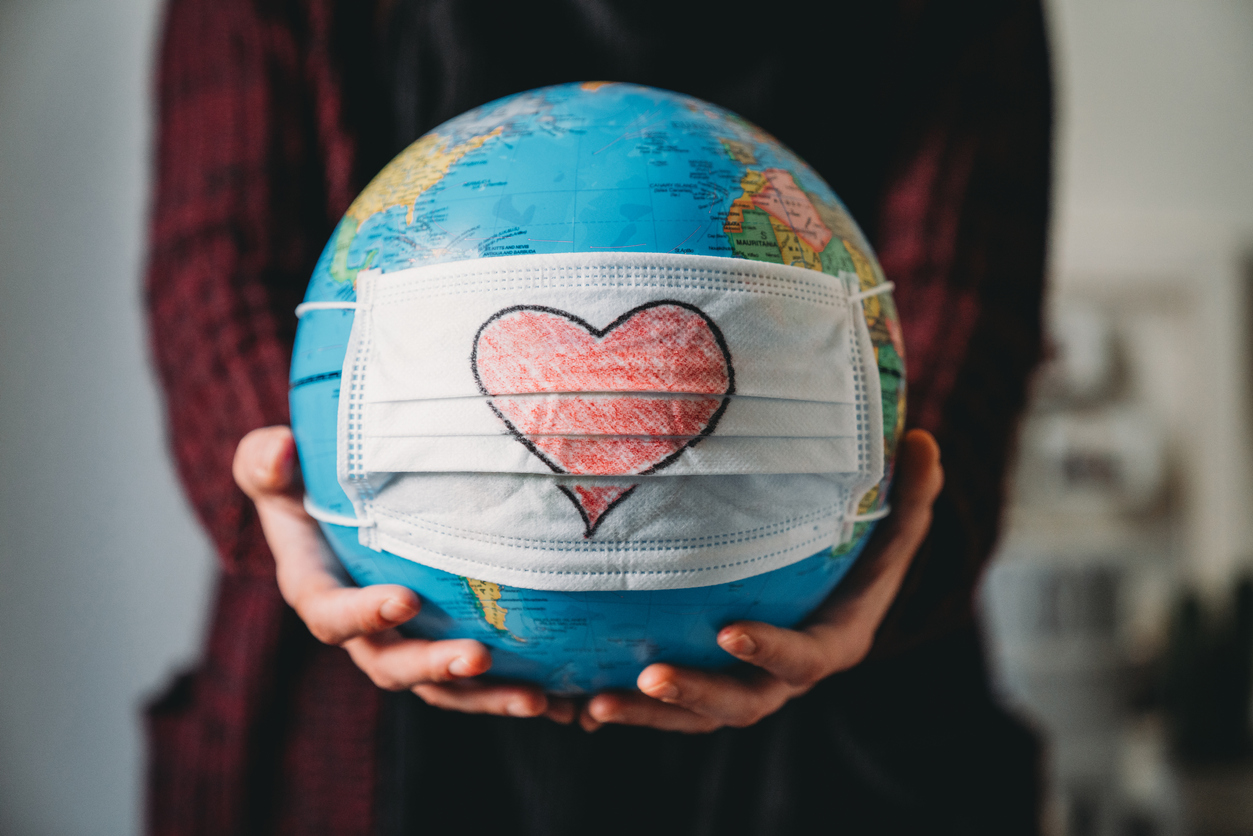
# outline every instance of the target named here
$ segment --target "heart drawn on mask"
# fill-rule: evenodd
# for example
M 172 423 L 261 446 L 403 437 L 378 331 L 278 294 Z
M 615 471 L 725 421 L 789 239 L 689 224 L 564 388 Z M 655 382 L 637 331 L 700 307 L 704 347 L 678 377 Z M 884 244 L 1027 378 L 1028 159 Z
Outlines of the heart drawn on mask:
M 476 335 L 471 361 L 474 376 L 489 405 L 516 439 L 556 473 L 607 476 L 646 475 L 672 464 L 686 449 L 714 431 L 734 391 L 734 372 L 725 339 L 716 324 L 697 307 L 682 302 L 662 300 L 635 307 L 600 330 L 566 311 L 540 306 L 515 306 L 498 311 L 483 324 Z M 596 484 L 559 486 L 583 517 L 586 537 L 591 537 L 608 512 L 619 505 L 638 485 Z

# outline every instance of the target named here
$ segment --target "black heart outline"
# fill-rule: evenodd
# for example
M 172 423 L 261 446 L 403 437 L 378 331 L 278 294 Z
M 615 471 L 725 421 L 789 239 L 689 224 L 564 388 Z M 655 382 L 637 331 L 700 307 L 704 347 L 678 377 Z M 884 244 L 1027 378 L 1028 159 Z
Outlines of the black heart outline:
M 518 305 L 505 308 L 490 316 L 476 332 L 470 358 L 471 369 L 480 392 L 489 398 L 498 397 L 487 390 L 481 379 L 477 364 L 478 347 L 483 332 L 495 321 L 509 314 L 521 311 L 538 311 L 560 316 L 583 328 L 598 340 L 640 312 L 659 306 L 677 306 L 700 316 L 712 333 L 724 359 L 728 377 L 728 384 L 722 402 L 698 435 L 661 461 L 636 475 L 649 475 L 669 466 L 685 451 L 713 432 L 726 410 L 735 391 L 735 373 L 730 352 L 723 334 L 714 321 L 698 307 L 678 300 L 657 300 L 633 308 L 619 316 L 603 329 L 597 329 L 585 320 L 566 311 L 546 306 L 532 305 Z M 538 449 L 489 399 L 487 405 L 505 425 L 513 437 L 555 473 L 562 474 L 569 473 Z M 571 500 L 584 522 L 584 538 L 590 538 L 608 514 L 634 491 L 635 485 L 607 507 L 594 525 L 590 525 L 586 512 L 570 489 L 559 485 L 559 490 Z
M 585 320 L 566 311 L 545 306 L 531 305 L 517 305 L 500 310 L 483 323 L 476 333 L 470 358 L 472 373 L 482 394 L 490 398 L 500 396 L 490 393 L 482 382 L 477 366 L 477 351 L 482 333 L 495 321 L 509 314 L 521 311 L 538 311 L 558 315 L 580 326 L 599 340 L 611 331 L 642 311 L 661 306 L 677 306 L 699 315 L 710 329 L 723 356 L 728 375 L 728 387 L 724 393 L 722 402 L 700 433 L 666 458 L 637 475 L 649 475 L 669 466 L 685 451 L 713 432 L 725 411 L 735 390 L 735 374 L 730 353 L 723 334 L 714 321 L 695 305 L 675 300 L 659 300 L 638 306 L 621 315 L 603 329 L 597 329 Z M 569 473 L 547 457 L 526 438 L 489 399 L 488 406 L 504 423 L 514 437 L 557 474 Z
M 570 487 L 563 485 L 557 485 L 558 490 L 564 494 L 574 505 L 584 524 L 584 539 L 590 538 L 608 515 L 613 510 L 638 488 L 638 484 L 631 486 L 616 498 L 613 502 L 609 503 L 594 523 L 591 522 L 586 509 L 580 502 L 578 498 Z

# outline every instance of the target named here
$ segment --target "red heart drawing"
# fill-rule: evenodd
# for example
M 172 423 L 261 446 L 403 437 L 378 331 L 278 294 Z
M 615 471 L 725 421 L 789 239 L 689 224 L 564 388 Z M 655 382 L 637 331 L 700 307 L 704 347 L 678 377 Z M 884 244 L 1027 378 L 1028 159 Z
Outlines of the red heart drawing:
M 665 299 L 632 309 L 601 330 L 565 311 L 535 306 L 516 306 L 497 312 L 478 331 L 471 359 L 474 374 L 491 407 L 519 441 L 557 473 L 608 475 L 648 474 L 670 465 L 685 449 L 713 431 L 734 390 L 734 371 L 724 337 L 714 322 L 696 306 Z M 608 511 L 624 499 L 632 486 L 581 486 L 564 491 L 585 518 L 589 537 Z

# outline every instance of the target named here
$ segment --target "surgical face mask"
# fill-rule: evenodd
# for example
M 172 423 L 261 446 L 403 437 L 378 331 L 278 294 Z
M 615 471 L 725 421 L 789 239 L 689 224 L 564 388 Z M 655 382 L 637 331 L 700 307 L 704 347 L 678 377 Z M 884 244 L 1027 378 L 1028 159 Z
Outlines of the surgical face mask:
M 452 573 L 526 588 L 572 590 L 662 589 L 720 584 L 771 571 L 848 540 L 861 498 L 883 475 L 883 432 L 878 375 L 854 274 L 834 276 L 782 265 L 701 256 L 572 254 L 492 258 L 357 276 L 357 303 L 309 303 L 301 308 L 352 307 L 355 315 L 343 370 L 338 420 L 337 478 L 356 509 L 355 520 L 310 511 L 325 521 L 358 526 L 362 543 Z

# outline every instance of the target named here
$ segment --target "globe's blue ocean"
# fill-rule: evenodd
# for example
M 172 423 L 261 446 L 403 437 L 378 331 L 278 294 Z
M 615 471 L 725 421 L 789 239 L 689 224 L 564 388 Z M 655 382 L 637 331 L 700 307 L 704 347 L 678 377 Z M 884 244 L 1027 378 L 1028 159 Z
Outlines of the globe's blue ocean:
M 812 170 L 775 140 L 732 114 L 688 97 L 635 86 L 610 84 L 551 87 L 491 103 L 442 125 L 404 154 L 364 191 L 329 242 L 309 285 L 306 301 L 352 300 L 355 272 L 370 266 L 388 271 L 449 260 L 550 252 L 680 252 L 794 263 L 796 258 L 813 258 L 813 269 L 855 269 L 849 252 L 872 254 L 836 196 Z M 718 630 L 731 621 L 751 618 L 789 627 L 801 621 L 825 599 L 859 556 L 872 526 L 860 525 L 855 544 L 836 555 L 829 549 L 782 569 L 724 585 L 648 592 L 553 592 L 484 584 L 361 546 L 356 528 L 322 525 L 333 550 L 357 584 L 401 583 L 418 592 L 424 609 L 405 629 L 424 638 L 478 638 L 493 649 L 492 675 L 540 683 L 554 692 L 573 693 L 632 687 L 640 670 L 656 660 L 711 668 L 734 662 L 713 641 Z M 353 516 L 353 508 L 336 480 L 336 418 L 342 368 L 353 312 L 321 309 L 306 314 L 298 329 L 291 371 L 291 412 L 306 489 L 315 503 L 337 514 Z M 823 251 L 787 239 L 788 228 L 751 200 L 753 190 L 792 182 L 833 234 Z M 899 373 L 890 404 L 896 409 Z

